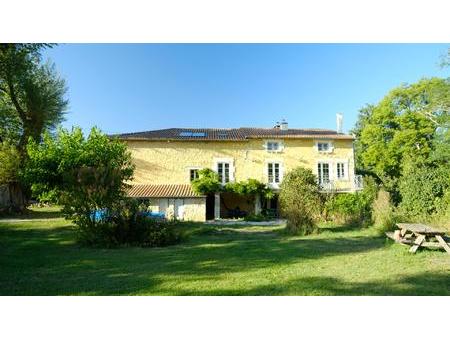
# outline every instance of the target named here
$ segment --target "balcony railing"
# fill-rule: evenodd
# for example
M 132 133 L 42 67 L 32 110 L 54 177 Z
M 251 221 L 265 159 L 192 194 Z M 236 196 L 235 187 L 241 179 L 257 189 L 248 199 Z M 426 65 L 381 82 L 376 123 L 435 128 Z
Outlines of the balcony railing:
M 353 184 L 352 186 L 344 188 L 340 187 L 339 186 L 336 182 L 336 181 L 331 180 L 325 181 L 321 183 L 319 182 L 320 189 L 324 192 L 356 191 L 362 190 L 363 188 L 363 182 L 362 175 L 355 175 L 354 177 Z
M 354 189 L 357 190 L 362 190 L 363 188 L 363 176 L 361 175 L 355 175 L 354 178 Z

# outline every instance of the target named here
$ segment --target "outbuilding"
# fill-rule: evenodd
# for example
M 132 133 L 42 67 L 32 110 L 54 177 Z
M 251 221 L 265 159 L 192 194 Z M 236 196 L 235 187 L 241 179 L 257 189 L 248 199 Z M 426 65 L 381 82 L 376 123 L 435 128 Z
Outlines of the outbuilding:
M 147 202 L 151 211 L 159 212 L 163 213 L 166 218 L 170 219 L 175 218 L 179 220 L 190 221 L 195 221 L 202 222 L 206 220 L 206 196 L 196 194 L 190 184 L 164 184 L 160 185 L 154 184 L 136 184 L 131 186 L 130 190 L 128 192 L 128 197 L 139 199 Z

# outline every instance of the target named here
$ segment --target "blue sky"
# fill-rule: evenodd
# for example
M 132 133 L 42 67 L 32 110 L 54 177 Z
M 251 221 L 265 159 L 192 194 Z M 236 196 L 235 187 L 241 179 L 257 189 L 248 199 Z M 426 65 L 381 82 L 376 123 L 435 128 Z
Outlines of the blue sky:
M 412 83 L 423 77 L 439 76 L 450 77 L 449 70 L 440 69 L 438 65 L 440 58 L 450 45 L 446 44 L 61 44 L 46 52 L 67 82 L 69 90 L 70 109 L 64 127 L 80 126 L 86 131 L 95 125 L 107 133 L 129 132 L 174 127 L 272 127 L 275 122 L 285 117 L 291 128 L 335 128 L 335 115 L 338 111 L 344 114 L 344 130 L 350 130 L 355 122 L 359 109 L 367 103 L 376 103 L 391 89 L 403 83 Z

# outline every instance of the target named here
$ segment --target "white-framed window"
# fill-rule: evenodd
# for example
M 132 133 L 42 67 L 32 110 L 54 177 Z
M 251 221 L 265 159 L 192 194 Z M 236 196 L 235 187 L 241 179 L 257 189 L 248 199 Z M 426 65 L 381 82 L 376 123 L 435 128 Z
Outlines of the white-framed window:
M 229 182 L 230 180 L 230 163 L 226 162 L 218 162 L 217 165 L 217 172 L 219 176 L 219 181 L 223 184 L 225 184 Z
M 194 181 L 194 180 L 199 178 L 199 169 L 195 168 L 191 168 L 190 170 L 189 168 L 189 178 L 191 182 Z
M 224 185 L 225 184 L 229 182 L 233 182 L 234 180 L 234 162 L 233 158 L 214 158 L 213 166 L 213 170 L 214 170 L 218 173 L 220 183 Z
M 279 184 L 282 182 L 283 176 L 283 170 L 284 172 L 283 164 L 281 161 L 275 160 L 267 160 L 265 163 L 264 171 L 264 175 L 267 179 L 267 181 L 268 185 L 275 189 L 279 188 Z
M 197 173 L 203 168 L 199 166 L 189 166 L 185 168 L 185 169 L 187 173 L 186 177 L 187 177 L 188 182 L 191 182 L 196 179 L 199 178 L 199 174 Z
M 342 180 L 346 178 L 347 177 L 346 172 L 346 163 L 342 162 L 337 162 L 336 165 L 336 177 L 338 180 Z
M 282 141 L 278 140 L 267 140 L 264 146 L 268 153 L 269 152 L 281 152 L 283 149 L 283 145 Z
M 268 183 L 273 184 L 279 184 L 280 182 L 280 163 L 276 162 L 270 162 L 267 164 L 268 168 L 267 166 L 268 174 L 267 172 L 268 178 Z
M 328 141 L 317 141 L 316 143 L 316 147 L 318 152 L 327 153 L 329 153 L 333 151 L 333 146 L 332 142 Z
M 317 169 L 318 183 L 321 185 L 326 184 L 330 182 L 330 164 L 327 162 L 318 162 L 317 165 Z

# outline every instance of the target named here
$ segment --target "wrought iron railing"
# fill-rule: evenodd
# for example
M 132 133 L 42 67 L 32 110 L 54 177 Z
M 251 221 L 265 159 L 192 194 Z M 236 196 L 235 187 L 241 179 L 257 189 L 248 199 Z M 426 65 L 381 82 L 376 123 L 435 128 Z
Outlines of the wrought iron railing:
M 321 191 L 326 192 L 350 191 L 355 191 L 362 190 L 363 188 L 363 182 L 362 175 L 355 175 L 353 181 L 353 183 L 352 187 L 342 188 L 334 181 L 333 180 L 329 180 L 321 182 L 319 182 L 319 184 Z

